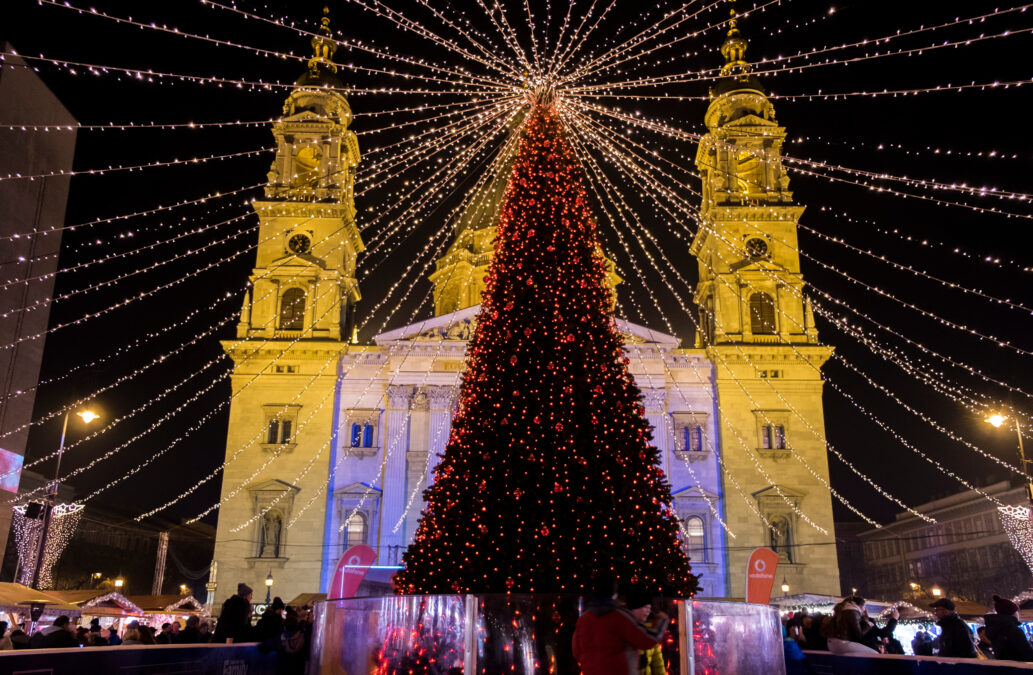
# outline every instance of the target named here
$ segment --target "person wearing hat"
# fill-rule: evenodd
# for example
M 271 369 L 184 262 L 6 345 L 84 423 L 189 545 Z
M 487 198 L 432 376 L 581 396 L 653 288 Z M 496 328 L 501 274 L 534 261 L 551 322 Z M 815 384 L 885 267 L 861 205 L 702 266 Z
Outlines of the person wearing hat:
M 572 651 L 581 668 L 582 675 L 639 675 L 639 650 L 648 650 L 658 645 L 667 627 L 668 618 L 662 611 L 656 614 L 656 626 L 649 628 L 641 623 L 617 601 L 616 582 L 612 577 L 600 577 L 595 580 L 592 595 L 585 604 L 585 611 L 578 619 L 572 641 Z
M 993 594 L 993 602 L 995 613 L 985 615 L 986 636 L 990 641 L 995 659 L 1016 661 L 1033 662 L 1033 648 L 1029 643 L 1017 617 L 1019 607 L 1014 601 Z
M 284 624 L 283 611 L 285 607 L 281 598 L 277 596 L 265 610 L 256 624 L 254 631 L 254 639 L 260 643 L 260 649 L 274 649 L 279 643 L 281 635 L 284 630 Z
M 636 620 L 648 628 L 653 628 L 654 624 L 649 619 L 653 612 L 651 596 L 643 585 L 637 583 L 628 585 L 625 591 L 625 607 Z M 662 649 L 659 642 L 657 645 L 645 650 L 639 650 L 639 675 L 666 675 L 666 669 L 662 654 Z
M 223 605 L 217 624 L 213 643 L 232 643 L 247 642 L 251 636 L 251 625 L 250 627 L 252 590 L 247 584 L 240 582 L 237 587 L 237 593 L 226 600 Z
M 969 627 L 955 611 L 955 603 L 948 598 L 941 598 L 929 605 L 937 619 L 937 624 L 941 629 L 941 633 L 938 639 L 939 645 L 938 655 L 942 657 L 963 658 L 977 658 L 973 633 Z

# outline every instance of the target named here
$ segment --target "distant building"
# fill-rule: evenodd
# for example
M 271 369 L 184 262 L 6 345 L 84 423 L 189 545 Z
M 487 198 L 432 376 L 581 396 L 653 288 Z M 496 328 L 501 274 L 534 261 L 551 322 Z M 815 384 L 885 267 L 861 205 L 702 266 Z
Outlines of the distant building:
M 840 594 L 844 596 L 858 592 L 866 586 L 866 569 L 863 551 L 863 545 L 857 536 L 871 527 L 867 523 L 859 522 L 836 522 L 835 527 L 837 558 L 839 562 L 840 582 Z
M 0 472 L 0 489 L 17 493 L 35 397 L 49 317 L 49 302 L 53 289 L 70 180 L 68 176 L 53 176 L 31 180 L 23 179 L 0 181 L 0 203 L 3 209 L 0 231 L 3 253 L 0 269 L 0 318 L 0 345 L 15 345 L 0 351 Z M 32 126 L 49 125 L 74 126 L 78 123 L 24 61 L 11 53 L 15 51 L 9 43 L 0 42 L 6 56 L 0 64 L 0 125 L 25 125 L 30 128 L 0 129 L 0 175 L 32 175 L 71 170 L 75 143 L 75 129 L 58 131 L 32 130 Z M 3 555 L 12 516 L 11 505 L 6 497 L 0 500 L 0 559 Z M 19 311 L 30 306 L 33 311 Z
M 898 514 L 893 522 L 878 529 L 870 529 L 859 534 L 866 568 L 864 583 L 858 590 L 867 597 L 890 599 L 925 596 L 932 587 L 940 587 L 947 596 L 987 604 L 994 593 L 1010 598 L 1033 585 L 1033 575 L 1010 541 L 1002 526 L 996 505 L 974 491 L 967 491 L 917 506 L 915 510 L 937 520 L 932 525 L 907 512 Z M 980 489 L 1006 505 L 1024 505 L 1026 498 L 1023 486 L 1013 487 L 1007 482 L 1000 482 Z

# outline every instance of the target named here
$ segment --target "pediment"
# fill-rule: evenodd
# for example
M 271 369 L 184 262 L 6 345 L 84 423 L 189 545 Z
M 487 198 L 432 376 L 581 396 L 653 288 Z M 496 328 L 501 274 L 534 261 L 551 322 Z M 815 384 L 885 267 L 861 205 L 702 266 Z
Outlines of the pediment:
M 782 485 L 776 486 L 773 485 L 753 493 L 755 499 L 769 498 L 782 499 L 782 496 L 789 498 L 803 498 L 807 493 Z
M 778 127 L 777 123 L 763 118 L 757 115 L 751 114 L 746 114 L 731 121 L 724 125 L 724 129 L 739 127 L 753 127 L 757 126 Z
M 433 341 L 451 341 L 468 342 L 472 337 L 481 305 L 477 305 L 443 315 L 430 318 L 421 322 L 382 333 L 374 338 L 376 344 L 381 346 L 396 342 Z M 615 322 L 616 328 L 622 335 L 626 345 L 655 345 L 674 348 L 680 344 L 679 338 L 618 318 Z
M 348 485 L 335 489 L 333 493 L 334 497 L 338 498 L 356 495 L 364 495 L 370 493 L 381 494 L 382 490 L 374 486 L 359 482 L 355 482 Z
M 300 491 L 300 488 L 279 479 L 272 479 L 262 482 L 253 484 L 247 488 L 251 492 L 256 492 L 273 491 L 282 492 L 286 490 L 293 490 L 295 494 Z
M 319 115 L 313 111 L 306 109 L 293 115 L 283 118 L 282 121 L 289 123 L 297 123 L 314 122 L 327 123 L 329 120 Z
M 719 496 L 715 493 L 704 489 L 697 485 L 689 485 L 681 488 L 672 492 L 672 496 L 677 500 L 694 499 L 703 499 L 708 500 L 712 503 L 719 501 Z

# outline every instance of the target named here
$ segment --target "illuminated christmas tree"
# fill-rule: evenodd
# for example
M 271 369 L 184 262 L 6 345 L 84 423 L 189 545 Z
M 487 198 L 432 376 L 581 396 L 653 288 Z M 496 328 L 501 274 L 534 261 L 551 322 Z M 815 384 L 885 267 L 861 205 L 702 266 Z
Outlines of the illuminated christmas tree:
M 633 380 L 611 315 L 612 297 L 604 282 L 606 271 L 577 160 L 563 135 L 562 122 L 553 106 L 537 105 L 530 115 L 504 198 L 495 249 L 449 442 L 426 497 L 427 504 L 414 540 L 394 581 L 401 593 L 496 592 L 581 593 L 602 573 L 626 581 L 641 581 L 657 593 L 686 596 L 698 588 L 678 539 L 678 522 L 671 508 L 671 496 Z

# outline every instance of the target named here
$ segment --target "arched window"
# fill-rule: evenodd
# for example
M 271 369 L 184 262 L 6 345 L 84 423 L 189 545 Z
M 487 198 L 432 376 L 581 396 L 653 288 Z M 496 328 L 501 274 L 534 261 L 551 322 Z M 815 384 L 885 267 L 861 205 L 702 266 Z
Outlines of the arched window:
M 686 546 L 688 555 L 692 561 L 699 562 L 705 562 L 705 532 L 703 519 L 697 516 L 691 516 L 685 520 L 685 527 L 687 538 Z
M 347 521 L 344 528 L 345 534 L 345 550 L 353 546 L 367 543 L 368 523 L 365 515 L 356 511 Z
M 361 425 L 357 423 L 353 423 L 351 426 L 351 447 L 360 447 L 362 438 L 362 429 Z
M 369 448 L 373 446 L 374 429 L 372 424 L 366 423 L 363 428 L 363 434 L 362 443 L 363 447 Z
M 751 329 L 752 333 L 757 335 L 772 334 L 776 333 L 775 308 L 775 304 L 773 299 L 769 294 L 762 292 L 756 292 L 751 295 L 749 300 L 750 310 Z
M 305 302 L 305 292 L 299 288 L 290 288 L 281 295 L 281 300 L 279 322 L 279 330 L 302 330 L 304 326 Z
M 280 547 L 283 523 L 281 513 L 276 510 L 271 510 L 263 516 L 261 524 L 259 548 L 259 557 L 269 557 L 276 558 L 280 557 Z
M 792 547 L 792 533 L 790 524 L 787 518 L 780 516 L 768 519 L 771 525 L 770 536 L 771 549 L 779 555 L 779 559 L 788 562 L 793 562 Z
M 716 318 L 714 314 L 714 301 L 713 296 L 709 296 L 705 299 L 704 308 L 701 312 L 701 319 L 700 323 L 703 328 L 703 343 L 710 344 L 713 340 L 716 327 Z

